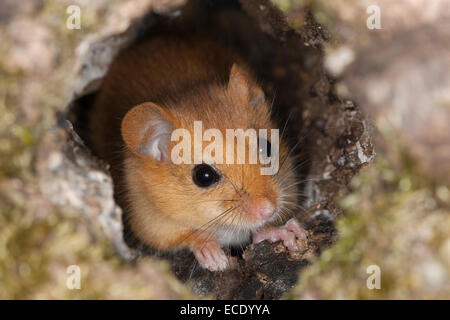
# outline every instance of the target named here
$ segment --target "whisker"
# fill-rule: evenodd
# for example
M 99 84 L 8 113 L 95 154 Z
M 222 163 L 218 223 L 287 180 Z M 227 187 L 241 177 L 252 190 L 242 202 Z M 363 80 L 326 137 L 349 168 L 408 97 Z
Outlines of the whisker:
M 230 183 L 233 187 L 235 191 L 239 196 L 240 197 L 242 197 L 237 188 L 231 179 L 229 179 L 229 177 L 223 173 L 222 173 L 225 177 Z
M 222 217 L 218 220 L 212 225 L 208 227 L 209 228 L 204 230 L 201 232 L 209 231 L 209 233 L 205 240 L 206 242 L 210 240 L 225 223 L 230 218 L 230 214 L 232 218 L 234 216 L 231 214 L 234 210 L 238 208 L 239 207 L 233 207 L 231 211 L 227 212 L 227 214 Z M 227 219 L 222 221 L 221 220 L 225 218 Z M 215 228 L 211 230 L 211 227 L 213 227 Z
M 282 140 L 283 139 L 285 131 L 287 127 L 288 121 L 289 123 L 290 118 L 292 115 L 294 110 L 291 110 L 284 125 L 281 136 Z
M 277 176 L 281 170 L 289 157 L 291 154 L 295 149 L 299 145 L 300 141 L 297 141 L 297 142 L 291 149 L 286 156 L 279 168 L 276 174 Z
M 209 224 L 213 224 L 215 223 L 223 217 L 234 208 L 232 207 L 230 207 L 220 214 L 214 218 L 210 220 L 196 229 L 190 234 L 181 240 L 181 242 L 184 242 L 185 241 L 196 234 L 202 234 L 200 233 L 207 231 L 210 226 L 208 227 Z
M 234 199 L 218 199 L 216 200 L 204 200 L 198 201 L 195 203 L 208 202 L 225 202 L 229 201 L 233 202 L 238 201 L 240 200 Z

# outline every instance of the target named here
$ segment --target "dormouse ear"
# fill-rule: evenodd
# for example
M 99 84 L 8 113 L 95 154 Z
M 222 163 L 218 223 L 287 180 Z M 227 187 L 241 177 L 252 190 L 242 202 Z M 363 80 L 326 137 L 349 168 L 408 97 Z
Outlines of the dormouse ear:
M 252 107 L 256 108 L 262 104 L 265 100 L 264 92 L 255 82 L 247 70 L 236 63 L 234 63 L 231 69 L 229 78 L 228 89 L 235 94 L 240 96 L 248 101 Z
M 121 132 L 126 145 L 133 153 L 143 156 L 150 156 L 159 161 L 165 161 L 168 157 L 168 149 L 173 128 L 173 118 L 168 111 L 153 103 L 148 102 L 136 106 L 127 113 L 122 121 Z

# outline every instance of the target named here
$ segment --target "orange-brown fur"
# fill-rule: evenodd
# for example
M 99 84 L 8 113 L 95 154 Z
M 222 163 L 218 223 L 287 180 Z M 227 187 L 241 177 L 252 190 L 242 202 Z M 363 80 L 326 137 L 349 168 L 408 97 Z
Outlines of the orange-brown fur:
M 126 205 L 126 216 L 134 233 L 149 246 L 160 249 L 169 249 L 181 246 L 196 247 L 215 238 L 215 232 L 220 227 L 235 232 L 251 232 L 262 225 L 249 216 L 246 209 L 254 200 L 264 196 L 276 202 L 280 218 L 295 206 L 297 189 L 291 159 L 284 160 L 288 155 L 287 145 L 280 141 L 280 173 L 274 176 L 261 176 L 259 165 L 217 164 L 216 168 L 224 175 L 223 181 L 211 188 L 201 189 L 192 182 L 192 165 L 176 165 L 169 161 L 159 161 L 135 154 L 124 143 L 121 133 L 121 123 L 126 113 L 135 106 L 147 102 L 153 102 L 168 111 L 175 127 L 188 129 L 193 137 L 193 120 L 203 121 L 203 131 L 209 128 L 221 129 L 225 139 L 225 129 L 277 128 L 270 118 L 270 107 L 264 99 L 255 107 L 251 97 L 262 93 L 242 59 L 228 48 L 212 40 L 194 36 L 163 35 L 153 37 L 122 52 L 113 63 L 98 94 L 92 113 L 90 129 L 91 142 L 95 152 L 110 163 L 114 181 L 124 185 L 123 194 Z M 235 86 L 228 84 L 232 64 L 238 64 L 244 72 L 240 73 Z M 215 225 L 210 224 L 208 228 L 203 226 L 232 206 L 237 207 Z M 133 135 L 134 125 L 122 128 L 122 134 Z M 249 92 L 242 92 L 240 84 L 248 86 Z M 177 143 L 171 142 L 170 147 Z

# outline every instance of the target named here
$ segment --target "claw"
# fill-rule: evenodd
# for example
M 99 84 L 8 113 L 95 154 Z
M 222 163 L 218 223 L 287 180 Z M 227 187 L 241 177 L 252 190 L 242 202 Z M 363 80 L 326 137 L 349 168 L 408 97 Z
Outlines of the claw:
M 306 239 L 306 233 L 305 231 L 300 225 L 296 219 L 292 218 L 285 224 L 285 226 L 289 231 L 293 232 L 298 239 L 302 240 Z
M 301 227 L 297 220 L 293 218 L 288 221 L 284 226 L 273 228 L 275 227 L 271 227 L 257 231 L 253 236 L 253 243 L 258 243 L 267 240 L 273 243 L 273 242 L 282 241 L 283 243 L 289 251 L 295 251 L 299 250 L 296 239 L 300 239 L 301 240 L 306 239 L 306 234 L 305 230 Z
M 225 270 L 228 266 L 228 258 L 225 253 L 220 247 L 218 243 L 214 241 L 208 241 L 210 242 L 203 243 L 196 246 L 193 251 L 195 257 L 202 267 L 207 269 L 211 271 L 220 271 Z

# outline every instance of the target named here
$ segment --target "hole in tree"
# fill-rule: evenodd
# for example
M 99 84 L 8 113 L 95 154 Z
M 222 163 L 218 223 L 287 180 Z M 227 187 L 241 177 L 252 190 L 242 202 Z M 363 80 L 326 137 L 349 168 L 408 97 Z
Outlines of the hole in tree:
M 312 147 L 316 137 L 309 134 L 309 130 L 315 123 L 304 123 L 303 118 L 305 103 L 324 104 L 323 100 L 329 93 L 321 94 L 316 82 L 322 77 L 322 56 L 320 50 L 306 47 L 302 38 L 293 32 L 287 32 L 282 40 L 276 39 L 262 31 L 257 21 L 245 12 L 238 1 L 206 1 L 189 1 L 182 9 L 186 15 L 175 12 L 171 15 L 148 14 L 139 22 L 140 26 L 135 40 L 126 47 L 135 45 L 144 39 L 169 32 L 184 35 L 196 34 L 211 38 L 230 47 L 242 57 L 251 68 L 269 100 L 272 101 L 272 115 L 290 148 L 295 148 L 292 155 L 296 157 L 298 179 L 306 182 L 311 162 L 311 155 L 314 151 Z M 155 254 L 170 259 L 175 273 L 182 280 L 191 280 L 203 288 L 196 291 L 203 293 L 215 292 L 220 298 L 219 290 L 221 286 L 227 285 L 215 276 L 211 277 L 210 273 L 199 268 L 190 252 L 186 251 L 178 251 L 175 255 L 156 252 L 145 246 L 133 233 L 124 221 L 126 243 L 146 254 Z M 69 109 L 67 116 L 72 122 L 76 131 L 87 145 L 91 146 L 90 135 L 88 131 L 89 124 L 99 119 L 92 119 L 91 109 L 96 98 L 95 90 L 76 99 Z M 295 281 L 297 270 L 306 264 L 306 260 L 286 269 L 292 274 L 292 279 L 287 280 L 290 286 Z M 263 292 L 262 298 L 278 298 L 283 293 L 275 290 Z M 232 249 L 228 253 L 242 262 L 243 249 Z M 114 180 L 116 201 L 120 206 L 123 202 L 117 186 L 122 182 Z M 242 292 L 237 296 L 243 298 L 252 296 L 246 292 L 252 288 L 243 288 L 237 283 L 236 286 Z M 254 274 L 235 275 L 237 280 L 256 276 Z M 297 217 L 302 219 L 302 211 L 298 209 Z M 326 232 L 333 233 L 333 227 L 329 226 Z M 126 210 L 123 206 L 125 218 L 127 215 Z M 302 197 L 299 202 L 303 203 Z

